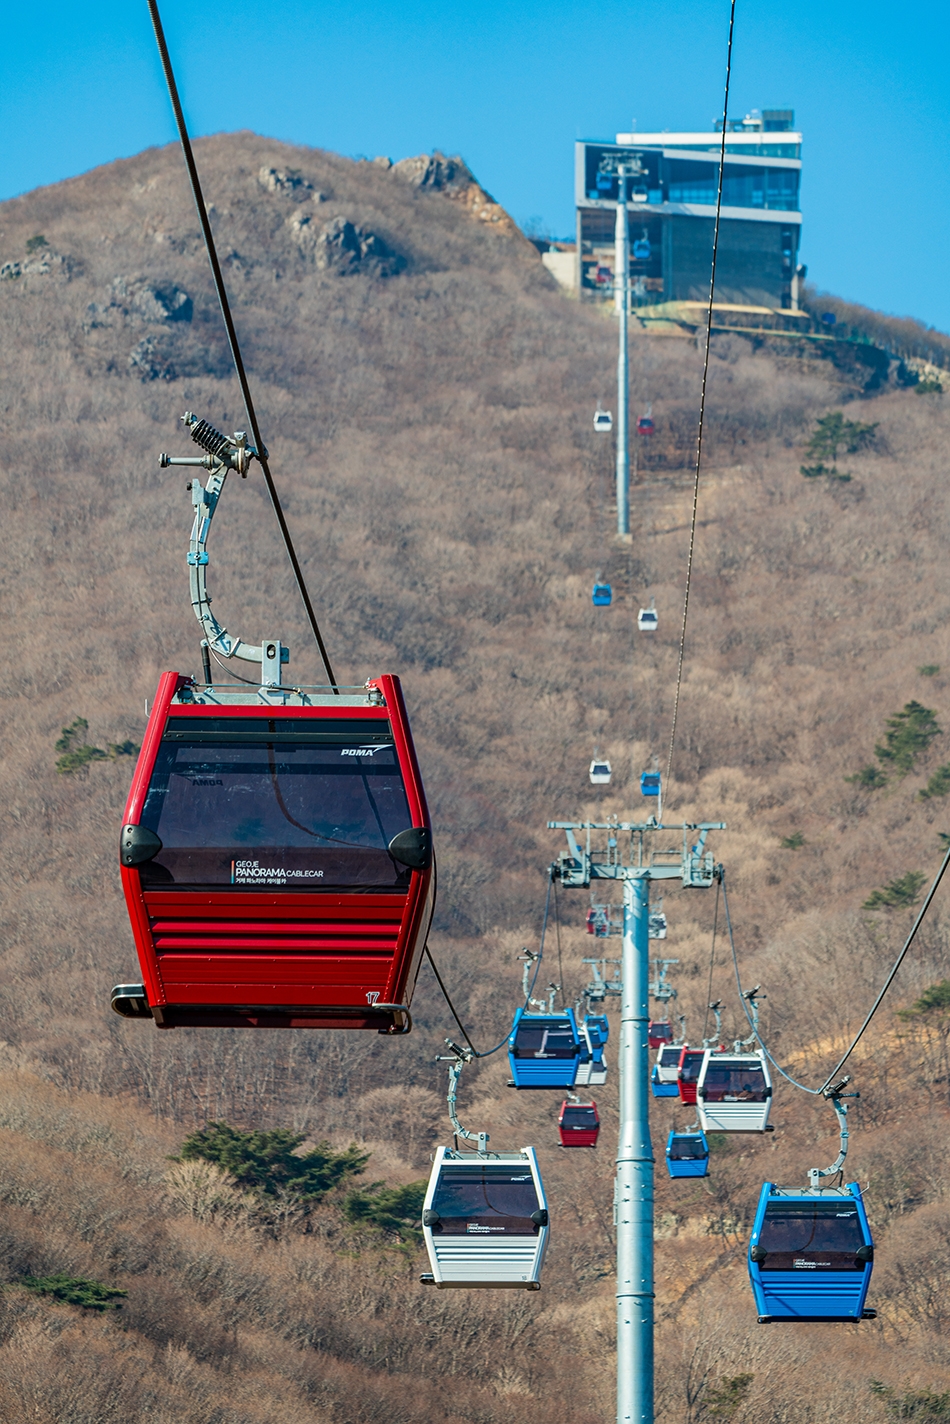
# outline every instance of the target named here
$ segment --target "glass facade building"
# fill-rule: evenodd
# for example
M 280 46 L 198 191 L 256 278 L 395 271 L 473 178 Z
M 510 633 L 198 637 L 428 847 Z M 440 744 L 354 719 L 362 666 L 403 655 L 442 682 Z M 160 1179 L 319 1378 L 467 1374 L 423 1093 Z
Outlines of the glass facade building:
M 639 175 L 627 182 L 632 302 L 636 306 L 678 301 L 707 300 L 722 133 L 678 133 L 618 134 L 615 143 L 580 141 L 576 146 L 575 169 L 578 275 L 581 294 L 593 298 L 613 292 L 615 210 L 618 197 L 617 162 L 635 163 Z M 795 131 L 792 110 L 767 110 L 727 124 L 716 292 L 716 303 L 797 310 L 800 227 L 801 134 Z

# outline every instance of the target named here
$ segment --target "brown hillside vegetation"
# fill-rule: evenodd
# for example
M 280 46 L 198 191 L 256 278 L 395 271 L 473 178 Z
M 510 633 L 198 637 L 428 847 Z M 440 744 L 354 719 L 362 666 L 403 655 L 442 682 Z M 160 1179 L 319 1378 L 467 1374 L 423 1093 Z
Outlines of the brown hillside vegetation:
M 331 1197 L 308 1219 L 265 1228 L 242 1207 L 209 1216 L 169 1187 L 167 1157 L 195 1125 L 217 1118 L 367 1144 L 367 1181 L 417 1181 L 445 1130 L 443 1071 L 432 1058 L 453 1023 L 424 968 L 410 1037 L 155 1030 L 109 1014 L 108 989 L 137 972 L 119 893 L 115 841 L 131 767 L 123 755 L 58 775 L 56 738 L 80 716 L 98 748 L 140 740 L 159 672 L 199 667 L 183 568 L 191 507 L 181 474 L 158 470 L 158 451 L 187 452 L 177 419 L 188 408 L 229 430 L 243 421 L 178 150 L 151 151 L 0 206 L 0 467 L 6 535 L 0 594 L 11 661 L 3 687 L 0 1131 L 4 1132 L 0 1418 L 12 1420 L 405 1421 L 542 1421 L 583 1424 L 612 1414 L 612 1149 L 617 1084 L 602 1091 L 603 1148 L 573 1155 L 555 1149 L 554 1095 L 508 1093 L 500 1056 L 464 1074 L 462 1120 L 489 1129 L 498 1148 L 537 1142 L 552 1208 L 553 1242 L 541 1295 L 423 1292 L 413 1247 L 356 1233 Z M 600 312 L 563 299 L 527 242 L 480 199 L 457 201 L 401 172 L 242 134 L 204 140 L 196 147 L 268 446 L 338 674 L 355 683 L 386 669 L 403 675 L 438 836 L 441 895 L 433 949 L 479 1047 L 499 1041 L 517 1000 L 519 948 L 537 941 L 549 862 L 561 847 L 547 819 L 640 812 L 636 776 L 668 743 L 686 555 L 701 354 L 689 343 L 632 336 L 634 405 L 652 404 L 657 443 L 639 455 L 632 544 L 611 538 L 611 449 L 590 427 L 597 398 L 610 402 L 616 330 Z M 713 847 L 725 865 L 744 983 L 764 985 L 764 1030 L 779 1057 L 815 1085 L 861 1020 L 909 923 L 908 908 L 861 910 L 876 889 L 936 870 L 950 819 L 950 677 L 946 397 L 881 386 L 811 356 L 767 353 L 731 336 L 712 346 L 707 456 L 669 819 L 725 819 Z M 757 1327 L 742 1254 L 760 1182 L 794 1182 L 835 1156 L 831 1112 L 779 1083 L 771 1138 L 718 1145 L 708 1181 L 673 1185 L 657 1172 L 659 1417 L 676 1424 L 726 1417 L 761 1424 L 887 1419 L 899 1405 L 868 1387 L 874 1378 L 903 1395 L 950 1391 L 944 1323 L 950 1291 L 950 1195 L 943 1151 L 949 1109 L 945 1022 L 939 1010 L 905 1021 L 893 1014 L 950 973 L 940 902 L 859 1056 L 849 1176 L 866 1184 L 879 1246 L 871 1299 L 881 1318 L 860 1327 Z M 211 587 L 222 622 L 252 641 L 278 634 L 291 646 L 293 678 L 315 682 L 318 670 L 260 479 L 230 483 L 212 542 Z M 665 896 L 680 999 L 693 1039 L 701 1037 L 715 894 Z M 837 457 L 841 479 L 801 476 L 813 422 L 833 409 L 877 428 L 869 448 Z M 129 1291 L 122 1309 L 101 1314 L 28 1293 L 17 1281 L 63 1272 Z M 560 892 L 562 971 L 569 1002 L 586 979 L 585 894 Z M 887 721 L 912 701 L 934 710 L 940 733 L 903 759 L 885 758 Z M 744 1031 L 722 937 L 712 973 L 729 1037 Z M 594 747 L 611 757 L 615 779 L 601 794 L 586 781 Z M 654 637 L 636 634 L 636 609 L 654 596 L 661 618 Z M 594 610 L 589 589 L 598 570 L 611 578 L 614 606 Z M 659 1148 L 676 1113 L 659 1101 L 653 1134 Z M 888 773 L 878 790 L 849 779 L 870 766 Z

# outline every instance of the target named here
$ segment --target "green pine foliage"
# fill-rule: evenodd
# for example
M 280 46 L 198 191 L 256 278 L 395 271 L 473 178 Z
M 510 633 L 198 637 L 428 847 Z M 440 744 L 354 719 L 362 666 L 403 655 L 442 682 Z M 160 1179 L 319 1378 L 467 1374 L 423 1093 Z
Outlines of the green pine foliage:
M 899 1010 L 899 1017 L 908 1020 L 928 1014 L 932 1014 L 936 1011 L 944 1015 L 950 1008 L 950 980 L 946 979 L 929 987 L 909 1009 Z
M 914 386 L 914 390 L 916 395 L 937 394 L 943 394 L 943 385 L 939 378 L 929 376 L 917 382 Z
M 371 1227 L 402 1242 L 422 1243 L 422 1232 L 419 1224 L 427 1186 L 426 1181 L 418 1181 L 401 1187 L 387 1188 L 382 1180 L 348 1193 L 342 1204 L 343 1213 L 351 1223 Z
M 921 872 L 909 871 L 902 877 L 896 878 L 880 889 L 875 890 L 863 904 L 862 908 L 870 910 L 912 907 L 916 903 L 926 878 Z
M 26 242 L 25 246 L 27 254 L 32 254 L 41 249 L 48 246 L 47 240 L 43 234 L 37 234 L 30 237 Z
M 926 708 L 916 701 L 909 701 L 902 710 L 887 720 L 884 742 L 875 746 L 875 755 L 884 766 L 903 776 L 914 770 L 917 758 L 925 753 L 933 739 L 941 733 L 934 711 Z
M 888 1420 L 913 1420 L 918 1424 L 947 1424 L 950 1419 L 950 1392 L 938 1394 L 928 1390 L 911 1390 L 900 1393 L 876 1380 L 872 1380 L 869 1385 L 871 1392 L 885 1402 Z
M 801 474 L 807 478 L 817 478 L 823 476 L 842 481 L 850 480 L 850 474 L 838 472 L 837 466 L 838 452 L 843 449 L 848 453 L 856 453 L 873 443 L 878 423 L 866 424 L 845 419 L 841 411 L 829 413 L 818 419 L 807 444 L 807 453 L 817 463 L 801 466 Z
M 932 677 L 938 674 L 941 670 L 940 665 L 934 664 L 926 664 L 918 667 L 918 675 L 926 677 Z
M 805 838 L 802 832 L 797 831 L 781 839 L 780 843 L 782 848 L 787 849 L 796 850 L 802 847 L 805 843 Z
M 853 775 L 845 778 L 847 782 L 858 785 L 862 790 L 871 791 L 879 789 L 885 785 L 887 779 L 883 771 L 878 767 L 872 764 L 866 766 Z
M 283 1129 L 244 1131 L 222 1121 L 212 1123 L 186 1137 L 177 1160 L 204 1159 L 227 1171 L 243 1189 L 265 1198 L 291 1194 L 306 1203 L 316 1203 L 331 1190 L 363 1172 L 369 1156 L 353 1146 L 337 1154 L 325 1140 L 303 1154 L 299 1150 L 306 1136 Z
M 747 1398 L 755 1375 L 750 1373 L 743 1373 L 733 1377 L 723 1377 L 717 1386 L 708 1388 L 703 1400 L 704 1411 L 708 1418 L 720 1420 L 732 1420 Z
M 84 1278 L 75 1278 L 62 1274 L 44 1277 L 26 1276 L 19 1278 L 18 1284 L 37 1294 L 46 1295 L 63 1302 L 102 1312 L 121 1308 L 122 1299 L 128 1296 L 127 1291 L 109 1287 L 95 1280 Z
M 945 764 L 937 769 L 929 779 L 927 786 L 918 792 L 920 799 L 930 799 L 947 795 L 950 791 L 950 764 Z
M 116 760 L 121 756 L 135 756 L 140 748 L 129 739 L 120 744 L 110 744 L 106 750 L 92 746 L 87 742 L 88 722 L 85 718 L 78 717 L 67 727 L 62 728 L 60 737 L 55 744 L 55 749 L 60 755 L 56 763 L 56 772 L 67 775 L 86 770 L 92 761 Z

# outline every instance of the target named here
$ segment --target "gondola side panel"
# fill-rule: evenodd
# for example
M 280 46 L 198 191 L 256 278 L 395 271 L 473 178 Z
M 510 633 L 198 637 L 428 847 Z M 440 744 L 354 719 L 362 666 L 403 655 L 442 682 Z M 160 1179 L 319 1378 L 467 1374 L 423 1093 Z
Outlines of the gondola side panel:
M 138 758 L 134 770 L 123 818 L 123 825 L 138 825 L 167 718 L 171 701 L 188 679 L 180 673 L 168 671 L 161 676 Z M 166 1000 L 159 970 L 138 868 L 123 865 L 120 860 L 120 875 L 136 949 L 149 1006 L 163 1006 Z

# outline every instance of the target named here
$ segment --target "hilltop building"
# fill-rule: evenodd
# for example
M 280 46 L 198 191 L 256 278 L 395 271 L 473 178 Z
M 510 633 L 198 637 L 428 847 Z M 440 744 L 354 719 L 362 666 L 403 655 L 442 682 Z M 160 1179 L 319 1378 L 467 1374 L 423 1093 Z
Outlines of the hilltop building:
M 614 144 L 583 140 L 576 144 L 575 178 L 577 238 L 573 286 L 590 300 L 610 293 L 613 284 L 614 234 L 618 179 L 606 169 L 618 160 L 638 161 L 642 175 L 628 184 L 632 300 L 635 307 L 708 300 L 710 266 L 722 135 L 720 126 L 712 132 L 619 133 Z M 798 263 L 801 220 L 799 199 L 802 135 L 794 130 L 793 110 L 754 111 L 741 120 L 728 120 L 716 286 L 716 304 L 798 312 L 802 270 Z

